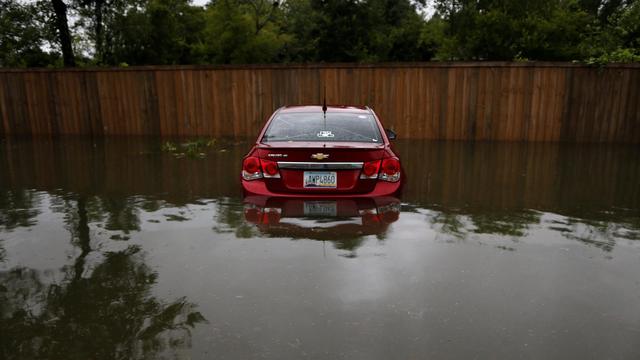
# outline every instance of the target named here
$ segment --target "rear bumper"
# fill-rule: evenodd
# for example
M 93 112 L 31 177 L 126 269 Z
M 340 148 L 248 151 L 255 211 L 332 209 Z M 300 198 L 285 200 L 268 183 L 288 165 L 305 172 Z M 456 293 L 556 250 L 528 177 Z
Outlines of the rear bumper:
M 285 192 L 273 192 L 268 189 L 263 179 L 248 181 L 241 179 L 244 195 L 245 196 L 261 196 L 287 198 L 307 198 L 311 199 L 316 198 L 366 198 L 392 196 L 399 196 L 402 188 L 402 180 L 397 182 L 378 181 L 371 192 L 363 193 L 343 193 L 333 194 L 328 192 L 318 193 L 313 191 L 289 193 Z

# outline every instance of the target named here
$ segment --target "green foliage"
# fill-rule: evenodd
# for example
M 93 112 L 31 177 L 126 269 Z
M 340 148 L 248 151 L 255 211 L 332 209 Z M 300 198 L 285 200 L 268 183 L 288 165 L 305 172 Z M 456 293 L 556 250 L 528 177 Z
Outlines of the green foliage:
M 284 46 L 284 50 L 287 54 L 287 61 L 302 62 L 317 58 L 317 37 L 316 18 L 318 15 L 314 10 L 309 0 L 287 0 L 280 8 L 282 12 L 282 29 L 284 33 L 291 34 L 289 40 Z
M 66 0 L 71 12 L 75 52 L 80 64 L 114 66 L 180 64 L 233 64 L 299 62 L 369 62 L 450 60 L 561 61 L 583 61 L 589 63 L 634 62 L 640 50 L 640 0 L 434 0 L 427 9 L 424 0 L 212 0 L 204 7 L 195 5 L 189 0 Z M 61 61 L 50 1 L 22 2 L 18 0 L 0 0 L 0 66 L 59 66 Z M 425 18 L 424 9 L 433 15 Z
M 200 138 L 198 139 L 192 140 L 176 144 L 170 141 L 168 141 L 162 144 L 161 149 L 164 152 L 172 154 L 174 157 L 179 158 L 185 157 L 194 158 L 204 158 L 206 155 L 205 151 L 208 148 L 215 146 L 217 142 L 216 139 L 204 139 Z
M 44 51 L 45 47 L 50 45 L 52 34 L 50 30 L 50 15 L 51 11 L 47 3 L 41 2 L 28 3 L 24 4 L 15 0 L 0 0 L 0 67 L 27 67 L 46 66 L 55 62 L 59 56 L 54 52 Z
M 437 58 L 445 60 L 541 60 L 560 61 L 594 59 L 601 59 L 595 61 L 638 61 L 632 56 L 621 56 L 620 49 L 628 48 L 632 53 L 638 50 L 640 34 L 640 3 L 636 0 L 627 1 L 571 0 L 527 0 L 515 2 L 504 0 L 491 0 L 479 2 L 468 0 L 436 0 L 438 13 L 446 19 L 445 37 L 438 51 Z
M 425 21 L 416 11 L 416 7 L 412 2 L 406 1 L 372 0 L 367 1 L 347 0 L 311 0 L 307 9 L 311 14 L 307 16 L 306 22 L 310 30 L 304 33 L 305 38 L 297 38 L 297 44 L 313 44 L 314 50 L 306 52 L 318 61 L 329 61 L 340 62 L 363 61 L 377 62 L 382 61 L 413 61 L 428 60 L 432 57 L 433 52 L 428 42 L 423 42 L 422 36 Z M 304 1 L 298 1 L 298 6 L 303 7 Z M 296 23 L 305 23 L 302 19 Z
M 172 153 L 177 151 L 178 149 L 177 145 L 172 142 L 168 141 L 164 143 L 161 148 L 163 152 L 168 152 Z
M 281 57 L 281 52 L 290 37 L 282 33 L 279 24 L 269 20 L 277 17 L 280 11 L 273 4 L 266 1 L 258 0 L 247 2 L 235 0 L 222 0 L 211 3 L 206 10 L 206 26 L 204 30 L 204 40 L 201 49 L 205 62 L 226 64 L 235 63 L 260 63 L 277 62 Z M 260 6 L 269 9 L 269 14 L 265 14 L 263 10 L 259 10 Z
M 438 54 L 438 58 L 453 60 L 512 60 L 518 58 L 541 60 L 565 60 L 580 57 L 577 48 L 580 43 L 582 30 L 589 22 L 589 16 L 572 1 L 544 0 L 531 0 L 515 2 L 498 0 L 481 2 L 465 1 L 459 6 L 455 6 L 455 2 L 447 0 L 438 0 L 438 9 L 448 20 L 446 31 L 447 39 Z
M 591 23 L 585 33 L 584 40 L 581 45 L 581 49 L 584 54 L 583 59 L 586 58 L 588 63 L 629 62 L 638 61 L 637 56 L 640 52 L 640 1 L 636 0 L 613 9 L 608 9 L 606 18 L 600 21 Z
M 428 51 L 429 57 L 438 60 L 437 56 L 439 48 L 443 46 L 447 43 L 445 32 L 447 26 L 446 21 L 436 14 L 427 21 L 422 29 L 420 37 L 420 41 L 424 49 Z
M 611 63 L 621 63 L 640 62 L 640 52 L 634 49 L 624 48 L 626 49 L 618 49 L 611 52 L 603 54 L 597 57 L 592 57 L 586 60 L 585 62 L 590 65 L 605 65 Z
M 148 42 L 144 48 L 149 57 L 155 59 L 162 64 L 170 64 L 193 63 L 198 62 L 198 57 L 194 50 L 195 46 L 202 41 L 202 32 L 205 27 L 204 11 L 201 7 L 191 6 L 187 0 L 150 0 L 148 7 L 147 14 L 150 26 L 148 37 Z

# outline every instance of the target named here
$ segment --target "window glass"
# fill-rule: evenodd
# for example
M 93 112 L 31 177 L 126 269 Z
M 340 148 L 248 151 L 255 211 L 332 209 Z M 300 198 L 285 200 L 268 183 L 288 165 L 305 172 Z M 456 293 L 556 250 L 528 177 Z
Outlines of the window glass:
M 382 143 L 380 132 L 376 122 L 373 116 L 368 114 L 342 113 L 326 113 L 326 120 L 322 113 L 285 113 L 283 114 L 278 114 L 271 122 L 262 139 L 263 143 L 282 141 L 318 141 L 327 142 L 331 141 L 338 142 L 365 142 Z

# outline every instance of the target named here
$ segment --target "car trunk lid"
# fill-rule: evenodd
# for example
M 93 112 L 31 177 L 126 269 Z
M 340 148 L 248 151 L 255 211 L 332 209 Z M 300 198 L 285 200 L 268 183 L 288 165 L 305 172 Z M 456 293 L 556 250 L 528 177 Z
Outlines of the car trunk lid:
M 372 191 L 375 185 L 375 179 L 359 179 L 363 162 L 383 159 L 385 145 L 373 143 L 288 142 L 260 144 L 257 149 L 259 158 L 279 162 L 281 179 L 265 179 L 268 189 L 274 192 L 309 192 L 330 194 L 345 193 L 363 193 Z M 326 173 L 337 173 L 337 182 L 335 188 L 310 188 L 304 186 L 304 180 L 305 172 Z

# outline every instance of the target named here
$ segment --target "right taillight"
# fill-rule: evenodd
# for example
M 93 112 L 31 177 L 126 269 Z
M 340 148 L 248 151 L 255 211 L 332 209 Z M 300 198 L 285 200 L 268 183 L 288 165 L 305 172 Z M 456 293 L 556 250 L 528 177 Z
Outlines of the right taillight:
M 379 175 L 379 179 L 391 182 L 395 182 L 399 181 L 401 172 L 400 167 L 400 163 L 398 159 L 393 158 L 389 158 L 382 161 L 381 170 Z
M 378 175 L 381 161 L 380 160 L 376 160 L 374 161 L 366 162 L 363 164 L 363 168 L 360 177 L 362 179 L 374 179 L 378 178 Z
M 243 160 L 242 175 L 243 180 L 253 180 L 258 179 L 263 177 L 263 174 L 261 170 L 260 163 L 260 159 L 256 157 L 248 157 Z

